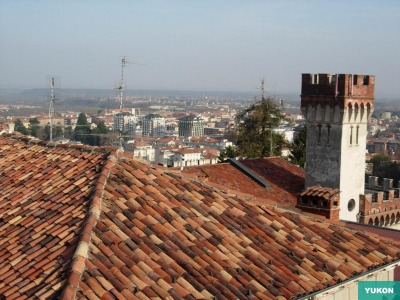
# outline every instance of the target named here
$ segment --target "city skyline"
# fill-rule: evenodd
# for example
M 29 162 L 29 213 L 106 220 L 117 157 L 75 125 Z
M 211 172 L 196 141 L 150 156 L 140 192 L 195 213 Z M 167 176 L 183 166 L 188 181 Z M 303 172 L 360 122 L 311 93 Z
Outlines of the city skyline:
M 300 94 L 301 73 L 347 73 L 376 75 L 376 97 L 398 97 L 400 43 L 397 38 L 400 34 L 400 4 L 396 1 L 314 1 L 200 1 L 170 1 L 166 3 L 157 0 L 144 2 L 134 1 L 102 2 L 88 1 L 82 2 L 20 1 L 16 2 L 7 0 L 0 3 L 0 88 L 40 88 L 46 86 L 48 77 L 54 75 L 61 80 L 61 88 L 82 88 L 111 89 L 118 86 L 120 78 L 120 62 L 123 55 L 136 64 L 127 65 L 125 74 L 127 89 L 191 90 L 196 91 L 256 91 L 260 84 L 260 80 L 264 78 L 266 91 L 271 94 L 290 93 Z

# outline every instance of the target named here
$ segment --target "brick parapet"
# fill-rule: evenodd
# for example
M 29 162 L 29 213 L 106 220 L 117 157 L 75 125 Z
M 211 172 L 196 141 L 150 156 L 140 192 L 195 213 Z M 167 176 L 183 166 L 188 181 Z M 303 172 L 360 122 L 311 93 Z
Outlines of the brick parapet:
M 302 74 L 301 107 L 306 107 L 310 105 L 315 107 L 319 104 L 325 106 L 335 107 L 337 104 L 342 109 L 346 108 L 350 105 L 355 106 L 355 105 L 367 107 L 373 109 L 375 80 L 375 76 L 370 75 L 336 74 Z
M 375 193 L 364 195 L 360 195 L 360 210 L 361 216 L 365 217 L 374 215 L 378 215 L 390 213 L 396 213 L 400 211 L 400 202 L 399 189 L 391 189 L 393 190 L 375 192 Z

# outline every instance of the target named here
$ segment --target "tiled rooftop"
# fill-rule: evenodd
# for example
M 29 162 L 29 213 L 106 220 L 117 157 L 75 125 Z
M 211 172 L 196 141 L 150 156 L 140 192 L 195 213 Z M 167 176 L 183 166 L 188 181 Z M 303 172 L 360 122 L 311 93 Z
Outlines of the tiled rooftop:
M 224 163 L 213 165 L 206 165 L 189 167 L 185 167 L 181 172 L 194 175 L 200 180 L 205 180 L 209 183 L 221 189 L 247 194 L 258 198 L 258 200 L 270 203 L 275 203 L 281 206 L 294 208 L 296 204 L 297 194 L 303 191 L 304 187 L 304 181 L 305 175 L 303 170 L 278 157 L 271 158 L 240 160 L 239 162 L 251 170 L 257 175 L 267 180 L 269 187 L 265 188 L 258 184 L 252 179 L 229 163 Z
M 47 147 L 43 145 L 0 137 L 0 291 L 0 295 L 4 295 L 7 300 L 12 299 L 41 298 L 54 297 L 60 292 L 68 272 L 71 260 L 80 237 L 80 232 L 93 187 L 96 182 L 105 159 L 104 153 L 86 152 L 79 149 L 62 147 Z
M 0 138 L 0 181 L 3 194 L 0 198 L 0 294 L 10 299 L 42 298 L 81 299 L 214 299 L 289 299 L 309 294 L 385 264 L 399 260 L 400 248 L 359 232 L 351 231 L 335 224 L 320 222 L 302 215 L 252 201 L 212 186 L 208 183 L 147 165 L 116 152 L 104 154 L 101 149 L 84 147 L 80 149 L 36 144 Z
M 184 167 L 181 172 L 186 176 L 194 178 L 200 181 L 204 181 L 222 190 L 232 193 L 241 193 L 260 198 L 261 199 L 274 201 L 276 195 L 271 191 L 260 185 L 229 163 L 220 163 L 218 164 L 187 167 Z
M 304 190 L 305 174 L 304 170 L 298 167 L 279 157 L 269 157 L 271 158 L 257 159 L 247 159 L 241 161 L 244 165 L 252 170 L 257 174 L 265 178 L 266 180 L 280 189 L 291 195 L 292 196 L 287 198 L 291 205 L 296 204 L 296 195 Z
M 259 205 L 220 191 L 203 183 L 189 180 L 179 175 L 157 170 L 134 161 L 119 161 L 111 171 L 104 193 L 102 212 L 95 228 L 81 283 L 76 284 L 78 297 L 104 297 L 149 299 L 156 297 L 163 299 L 212 299 L 215 295 L 220 299 L 244 299 L 252 295 L 256 299 L 289 299 L 314 292 L 383 264 L 400 258 L 399 248 L 384 244 L 379 245 L 375 239 L 362 234 L 348 231 L 336 225 L 321 223 L 294 213 Z

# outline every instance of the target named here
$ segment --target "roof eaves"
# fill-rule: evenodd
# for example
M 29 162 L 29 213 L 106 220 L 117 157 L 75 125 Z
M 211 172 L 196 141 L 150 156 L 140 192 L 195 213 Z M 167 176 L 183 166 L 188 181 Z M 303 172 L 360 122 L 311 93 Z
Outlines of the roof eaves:
M 85 261 L 89 255 L 89 247 L 91 240 L 91 236 L 93 229 L 96 225 L 101 213 L 102 207 L 102 201 L 105 187 L 111 171 L 122 154 L 123 156 L 123 150 L 118 149 L 110 153 L 97 181 L 89 206 L 86 220 L 80 235 L 80 240 L 73 256 L 69 273 L 66 283 L 60 298 L 64 300 L 75 299 L 79 286 L 80 281 L 85 268 Z

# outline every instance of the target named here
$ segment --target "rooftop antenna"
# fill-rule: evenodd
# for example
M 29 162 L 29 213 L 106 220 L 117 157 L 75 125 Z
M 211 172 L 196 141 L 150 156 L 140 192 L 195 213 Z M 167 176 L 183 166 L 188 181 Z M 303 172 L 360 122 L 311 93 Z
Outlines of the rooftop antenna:
M 51 86 L 51 96 L 49 108 L 49 124 L 50 134 L 49 138 L 50 142 L 52 142 L 53 136 L 53 126 L 54 110 L 54 106 L 56 98 L 55 99 L 54 86 L 55 86 L 54 82 L 54 77 L 52 77 L 50 82 Z
M 128 61 L 126 58 L 126 56 L 123 56 L 121 60 L 121 79 L 119 87 L 117 88 L 120 92 L 119 96 L 120 104 L 120 111 L 121 117 L 123 120 L 123 115 L 124 103 L 123 105 L 125 85 L 124 80 L 124 70 L 127 64 L 138 64 Z M 122 149 L 122 128 L 118 131 L 120 131 L 120 146 Z
M 120 116 L 122 119 L 123 121 L 123 117 L 124 103 L 123 105 L 124 97 L 124 91 L 125 87 L 124 80 L 124 70 L 126 66 L 129 62 L 127 61 L 126 56 L 123 56 L 121 60 L 121 79 L 120 84 L 117 89 L 121 92 L 119 93 L 120 107 Z M 122 149 L 122 127 L 119 131 L 119 138 L 120 146 Z
M 260 89 L 262 100 L 264 100 L 265 96 L 264 80 L 264 77 L 261 81 Z
M 124 85 L 124 69 L 126 66 L 126 65 L 128 62 L 125 56 L 123 56 L 121 60 L 121 79 L 119 87 L 117 88 L 120 92 L 119 99 L 120 97 L 120 113 L 124 112 L 123 111 L 123 101 Z

